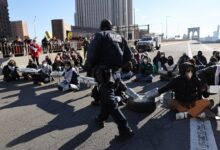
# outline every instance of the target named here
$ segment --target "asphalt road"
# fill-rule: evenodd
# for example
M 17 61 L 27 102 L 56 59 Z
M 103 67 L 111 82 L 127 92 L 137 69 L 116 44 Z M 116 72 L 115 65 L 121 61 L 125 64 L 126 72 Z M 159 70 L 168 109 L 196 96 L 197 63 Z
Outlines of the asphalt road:
M 192 149 L 193 142 L 192 133 L 194 129 L 190 119 L 182 120 L 175 120 L 173 112 L 159 106 L 152 114 L 143 114 L 134 112 L 125 107 L 121 108 L 128 120 L 128 121 L 135 133 L 135 137 L 123 143 L 116 142 L 113 137 L 118 133 L 116 125 L 113 123 L 111 117 L 105 124 L 105 128 L 98 130 L 95 126 L 93 119 L 95 115 L 99 112 L 99 107 L 90 106 L 92 98 L 88 96 L 91 90 L 86 88 L 78 92 L 70 92 L 64 93 L 57 90 L 55 82 L 42 86 L 36 86 L 29 82 L 20 81 L 13 83 L 4 83 L 1 76 L 0 85 L 0 150 L 67 150 L 71 149 L 88 150 L 116 149 L 133 150 L 140 150 L 144 149 L 151 150 L 185 150 Z M 220 50 L 220 44 L 197 44 L 193 42 L 183 42 L 181 43 L 168 43 L 162 46 L 161 51 L 165 52 L 167 56 L 172 55 L 176 59 L 181 56 L 184 52 L 194 55 L 201 49 L 207 57 L 209 59 L 214 49 Z M 136 91 L 142 93 L 155 87 L 159 87 L 167 83 L 158 81 L 158 76 L 155 76 L 153 84 L 139 83 L 128 81 L 127 85 Z M 214 120 L 210 120 L 214 139 L 210 141 L 215 142 L 218 149 L 220 149 L 220 126 L 219 121 Z M 214 98 L 216 103 L 219 101 L 219 96 L 215 95 L 210 98 Z M 157 51 L 148 54 L 153 59 Z M 209 131 L 204 127 L 204 131 Z M 209 137 L 206 141 L 210 142 Z M 208 147 L 207 149 L 211 149 L 207 143 Z

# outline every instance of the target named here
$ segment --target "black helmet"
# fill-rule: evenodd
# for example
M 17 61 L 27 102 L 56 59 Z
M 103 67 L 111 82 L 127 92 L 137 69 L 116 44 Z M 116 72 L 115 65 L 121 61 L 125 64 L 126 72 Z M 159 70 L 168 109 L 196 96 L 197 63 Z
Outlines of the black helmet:
M 105 19 L 101 21 L 100 28 L 101 31 L 110 30 L 112 29 L 112 24 L 110 20 L 106 19 Z
M 179 68 L 179 72 L 181 76 L 185 77 L 185 75 L 188 69 L 192 69 L 193 75 L 195 75 L 196 70 L 194 65 L 193 64 L 189 62 L 184 62 L 186 63 L 181 64 Z

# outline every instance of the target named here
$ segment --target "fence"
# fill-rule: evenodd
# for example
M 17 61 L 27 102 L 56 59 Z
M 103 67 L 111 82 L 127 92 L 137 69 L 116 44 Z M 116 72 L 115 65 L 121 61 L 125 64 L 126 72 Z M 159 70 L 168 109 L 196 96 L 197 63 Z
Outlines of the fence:
M 0 42 L 0 51 L 2 54 L 4 58 L 14 56 L 22 56 L 29 55 L 30 53 L 30 49 L 28 45 L 29 44 L 20 44 L 18 45 L 9 43 L 1 44 Z M 42 46 L 43 49 L 43 53 L 50 53 L 61 52 L 66 49 L 65 44 L 55 43 L 53 44 L 49 44 L 45 46 Z M 78 41 L 71 41 L 68 47 L 71 48 L 75 48 L 73 49 L 77 50 L 81 49 L 82 45 L 82 43 Z

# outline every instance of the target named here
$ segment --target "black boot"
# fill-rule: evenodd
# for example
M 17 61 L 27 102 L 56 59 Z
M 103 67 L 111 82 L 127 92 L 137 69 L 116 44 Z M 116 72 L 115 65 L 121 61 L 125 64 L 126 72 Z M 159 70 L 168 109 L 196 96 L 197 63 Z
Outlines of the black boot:
M 116 136 L 115 137 L 116 140 L 120 142 L 122 142 L 132 138 L 134 135 L 133 131 L 130 129 L 129 131 L 123 132 Z
M 104 128 L 104 122 L 102 121 L 96 116 L 94 120 L 95 120 L 96 125 L 99 129 Z

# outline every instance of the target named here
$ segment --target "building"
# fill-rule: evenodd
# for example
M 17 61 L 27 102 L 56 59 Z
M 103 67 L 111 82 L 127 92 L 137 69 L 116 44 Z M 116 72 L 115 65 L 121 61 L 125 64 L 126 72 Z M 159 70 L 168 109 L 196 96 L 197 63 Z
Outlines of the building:
M 99 29 L 95 28 L 82 27 L 76 26 L 71 26 L 71 30 L 73 34 L 73 37 L 89 37 L 95 33 L 101 31 Z
M 56 19 L 51 21 L 52 25 L 52 31 L 53 37 L 57 37 L 56 38 L 61 40 L 63 41 L 65 40 L 67 36 L 67 32 L 70 31 L 71 31 L 71 25 L 70 25 L 66 23 L 65 23 L 63 19 Z
M 75 22 L 76 26 L 92 28 L 99 28 L 101 20 L 106 19 L 108 19 L 112 21 L 113 26 L 122 27 L 120 26 L 125 26 L 126 29 L 121 32 L 127 36 L 129 32 L 130 34 L 129 28 L 126 28 L 128 26 L 132 25 L 133 23 L 133 0 L 75 0 L 76 11 L 75 16 Z
M 25 38 L 25 37 L 29 36 L 28 31 L 27 23 L 24 21 L 11 21 L 11 36 L 14 40 L 16 37 L 20 37 L 23 41 Z
M 9 37 L 11 36 L 10 25 L 9 16 L 8 9 L 8 5 L 7 0 L 0 0 L 0 38 L 3 37 Z

